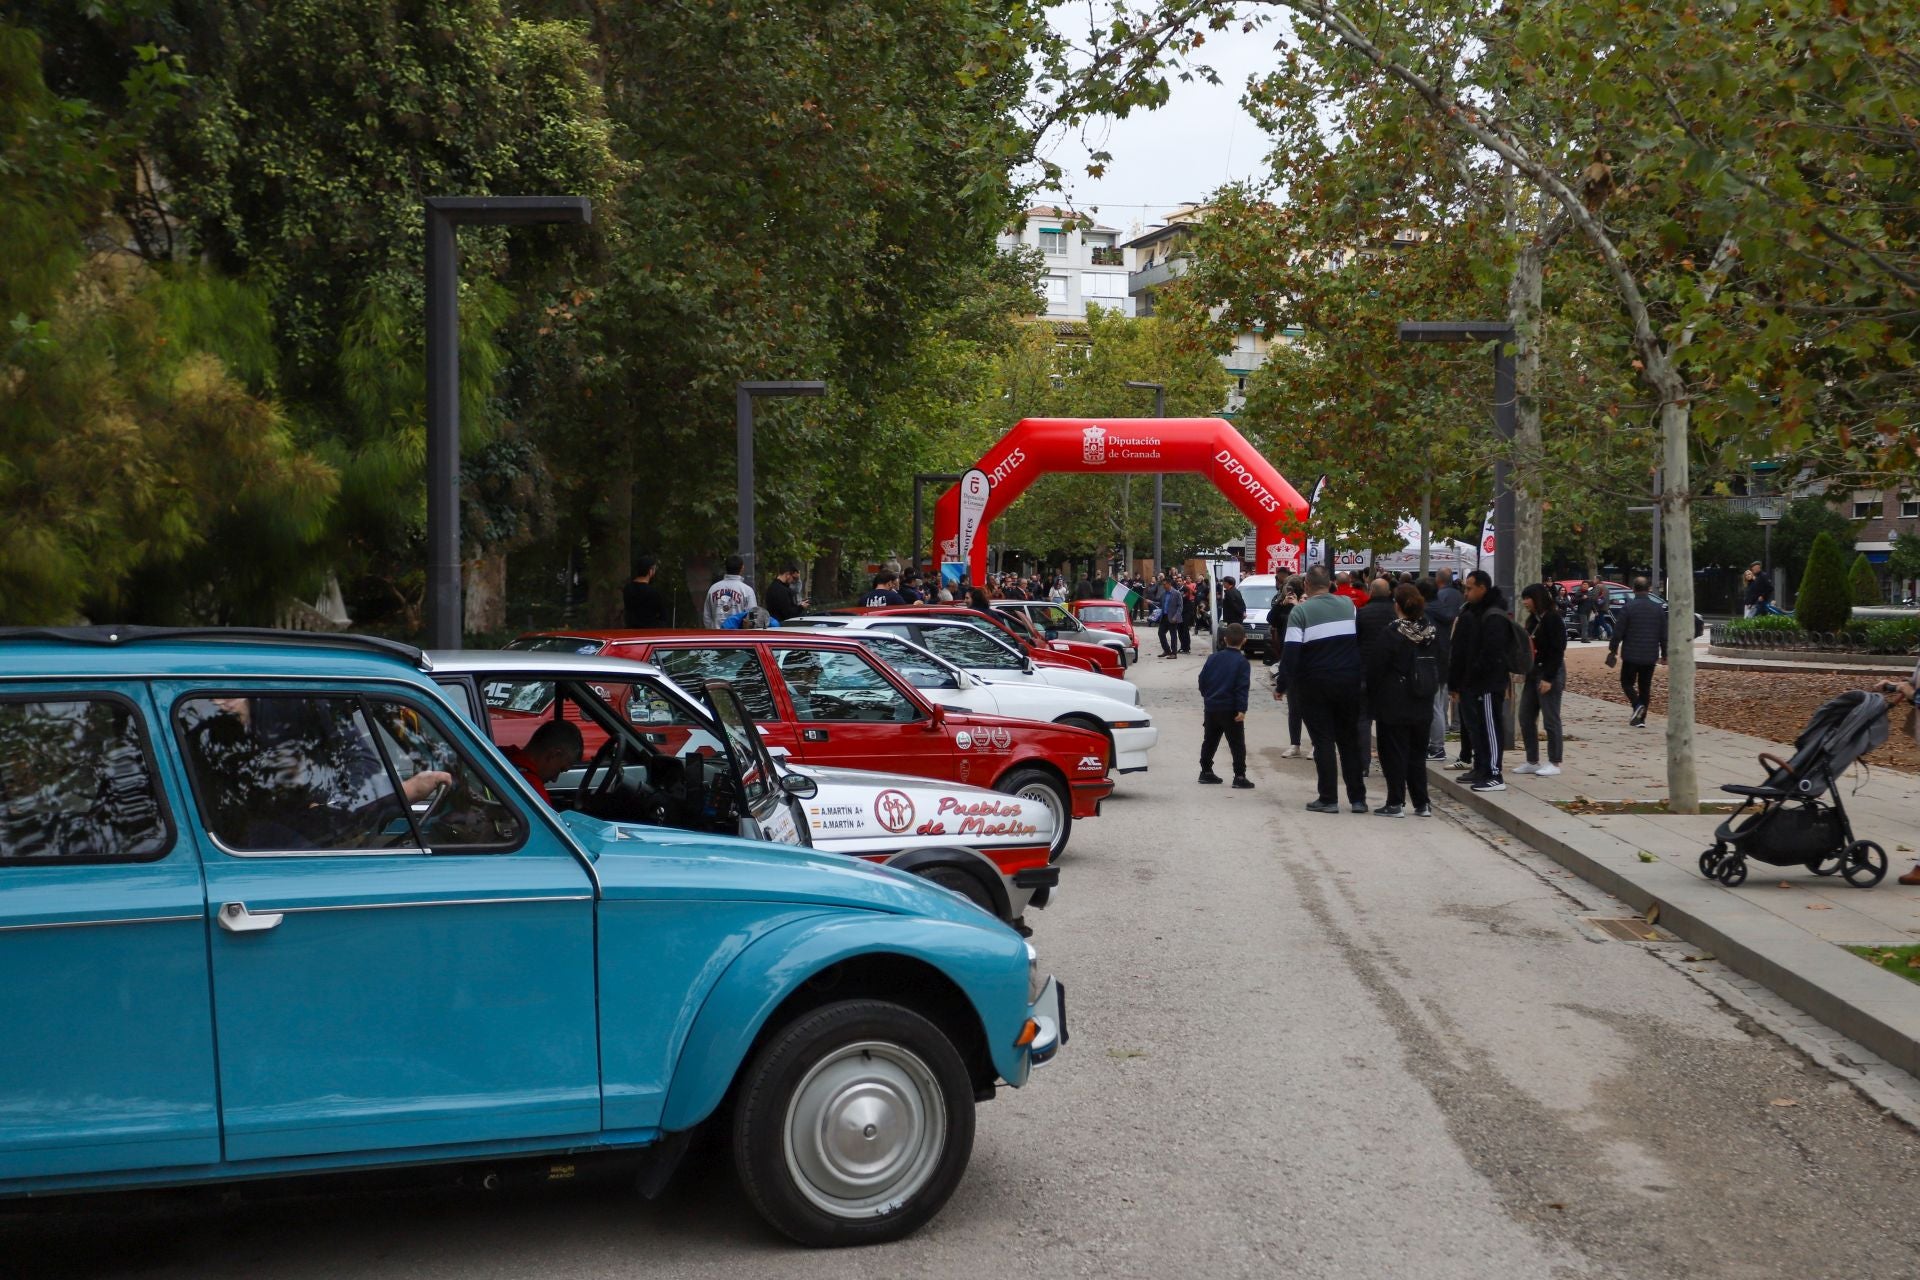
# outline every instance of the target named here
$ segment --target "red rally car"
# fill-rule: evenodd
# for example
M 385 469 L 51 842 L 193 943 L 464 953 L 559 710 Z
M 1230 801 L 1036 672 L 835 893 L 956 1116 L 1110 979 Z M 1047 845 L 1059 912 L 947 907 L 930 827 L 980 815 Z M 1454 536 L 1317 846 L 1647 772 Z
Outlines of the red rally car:
M 1124 636 L 1131 642 L 1136 655 L 1138 651 L 1138 637 L 1133 625 L 1128 604 L 1121 600 L 1097 598 L 1072 601 L 1065 606 L 1087 627 L 1111 631 Z
M 1056 833 L 1050 856 L 1057 858 L 1068 842 L 1073 819 L 1095 817 L 1114 785 L 1108 774 L 1109 748 L 1103 736 L 1088 729 L 945 708 L 938 704 L 938 690 L 917 690 L 858 641 L 828 634 L 776 631 L 575 631 L 534 633 L 517 638 L 508 648 L 602 655 L 654 662 L 683 687 L 698 688 L 711 679 L 728 681 L 765 734 L 769 747 L 786 749 L 800 763 L 906 774 L 983 786 L 1045 804 L 1055 817 Z M 588 753 L 605 737 L 594 725 L 581 724 Z
M 935 604 L 929 605 L 854 607 L 825 611 L 829 614 L 867 615 L 876 614 L 905 614 L 962 620 L 992 632 L 1019 651 L 1025 651 L 1034 665 L 1086 670 L 1116 678 L 1124 678 L 1124 664 L 1115 650 L 1102 645 L 1060 640 L 1048 641 L 1024 616 L 1011 618 L 996 612 L 984 612 L 963 606 Z

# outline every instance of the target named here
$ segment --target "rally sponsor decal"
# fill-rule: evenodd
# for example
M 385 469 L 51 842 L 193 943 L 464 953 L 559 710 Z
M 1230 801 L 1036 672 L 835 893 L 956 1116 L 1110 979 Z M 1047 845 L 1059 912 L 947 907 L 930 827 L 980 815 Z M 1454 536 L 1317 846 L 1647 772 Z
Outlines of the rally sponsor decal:
M 1023 803 L 1016 799 L 960 800 L 950 796 L 940 798 L 935 814 L 916 829 L 916 834 L 933 836 L 955 834 L 964 836 L 1029 837 L 1038 834 L 1038 827 L 1027 820 Z M 950 830 L 948 822 L 955 824 Z
M 896 789 L 888 789 L 880 792 L 874 799 L 874 814 L 880 825 L 888 831 L 897 834 L 905 831 L 913 824 L 915 813 L 913 802 L 905 793 Z
M 999 749 L 1006 749 L 1010 747 L 1012 739 L 1010 730 L 1000 727 L 995 727 L 990 730 L 990 735 L 993 746 Z
M 973 735 L 965 729 L 957 731 L 955 738 L 955 744 L 958 749 L 963 751 L 970 750 L 973 744 Z
M 1105 769 L 1105 761 L 1099 756 L 1082 756 L 1078 763 L 1078 769 L 1090 771 L 1098 771 Z
M 812 829 L 819 831 L 859 831 L 864 825 L 864 810 L 857 804 L 836 803 L 808 805 L 809 824 Z

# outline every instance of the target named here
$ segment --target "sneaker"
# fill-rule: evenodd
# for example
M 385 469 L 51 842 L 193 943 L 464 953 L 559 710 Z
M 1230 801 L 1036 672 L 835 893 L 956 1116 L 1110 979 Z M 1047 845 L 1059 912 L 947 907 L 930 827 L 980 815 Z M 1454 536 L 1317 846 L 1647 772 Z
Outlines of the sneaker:
M 1456 772 L 1471 770 L 1473 767 L 1472 761 L 1468 759 L 1458 759 L 1449 764 L 1449 769 Z
M 1428 818 L 1433 816 L 1433 811 L 1430 805 L 1421 805 L 1414 808 L 1414 816 L 1418 818 Z
M 1510 772 L 1520 775 L 1531 775 L 1539 772 L 1540 766 L 1534 762 L 1522 762 L 1514 767 Z
M 1305 807 L 1307 811 L 1318 813 L 1339 813 L 1339 807 L 1338 802 L 1322 801 L 1317 799 L 1308 803 Z
M 1447 753 L 1444 748 L 1431 750 L 1427 754 L 1427 758 L 1436 761 L 1445 761 L 1447 758 Z
M 1368 806 L 1365 800 L 1350 802 L 1349 809 L 1354 813 L 1364 813 L 1368 812 Z
M 1234 778 L 1231 785 L 1233 789 L 1254 789 L 1255 785 L 1245 775 L 1241 775 Z
M 1629 720 L 1630 727 L 1644 727 L 1647 716 L 1647 708 L 1644 704 L 1634 707 Z
M 1555 764 L 1549 762 L 1541 765 L 1535 771 L 1537 775 L 1542 777 L 1559 775 L 1562 771 L 1559 765 Z
M 1291 744 L 1282 750 L 1281 754 L 1281 758 L 1286 759 L 1295 758 L 1300 755 L 1300 749 L 1298 744 Z
M 1199 784 L 1220 784 L 1224 781 L 1221 777 L 1209 770 L 1203 770 L 1198 777 Z
M 1491 778 L 1473 784 L 1471 789 L 1476 792 L 1495 792 L 1507 790 L 1505 782 L 1499 778 Z
M 1372 812 L 1376 816 L 1383 816 L 1393 818 L 1405 818 L 1404 806 L 1388 804 L 1374 808 Z

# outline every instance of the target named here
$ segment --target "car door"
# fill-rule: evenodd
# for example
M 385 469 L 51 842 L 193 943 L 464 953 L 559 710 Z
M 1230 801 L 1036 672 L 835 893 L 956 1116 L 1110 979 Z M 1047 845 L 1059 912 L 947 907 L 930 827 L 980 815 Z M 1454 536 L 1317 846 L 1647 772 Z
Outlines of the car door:
M 731 684 L 770 748 L 782 748 L 797 757 L 802 757 L 798 729 L 772 691 L 758 646 L 746 644 L 727 646 L 696 644 L 655 645 L 643 658 L 660 666 L 683 690 L 702 690 L 708 681 L 719 680 Z M 640 658 L 642 654 L 622 649 L 619 656 Z
M 783 647 L 776 642 L 766 646 L 775 677 L 791 705 L 800 743 L 799 756 L 808 762 L 875 771 L 902 771 L 929 776 L 948 776 L 945 763 L 934 763 L 944 750 L 944 727 L 893 681 L 881 663 L 863 649 L 832 649 L 801 646 Z
M 229 1162 L 592 1135 L 600 1126 L 593 885 L 584 866 L 498 759 L 442 703 L 414 690 L 238 682 L 217 687 L 179 682 L 156 685 L 189 778 L 204 867 L 224 1155 Z
M 0 1187 L 15 1179 L 215 1164 L 221 1158 L 203 890 L 194 841 L 183 835 L 156 724 L 147 690 L 137 683 L 90 682 L 0 697 L 0 972 L 7 976 L 0 1002 Z

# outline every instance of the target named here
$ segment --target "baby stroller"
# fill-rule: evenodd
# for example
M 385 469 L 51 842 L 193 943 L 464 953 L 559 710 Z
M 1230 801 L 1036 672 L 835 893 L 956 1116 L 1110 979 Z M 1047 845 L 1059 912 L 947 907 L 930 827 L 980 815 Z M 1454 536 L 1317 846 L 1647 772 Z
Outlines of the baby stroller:
M 1796 739 L 1793 757 L 1784 761 L 1767 752 L 1757 758 L 1769 771 L 1765 782 L 1758 786 L 1723 784 L 1722 791 L 1745 797 L 1741 807 L 1716 828 L 1714 845 L 1699 856 L 1700 872 L 1731 888 L 1746 880 L 1748 859 L 1779 867 L 1802 865 L 1821 877 L 1840 873 L 1855 887 L 1870 887 L 1881 882 L 1889 866 L 1885 850 L 1873 841 L 1855 840 L 1835 780 L 1862 755 L 1885 742 L 1888 735 L 1888 703 L 1877 693 L 1849 690 L 1819 707 Z

